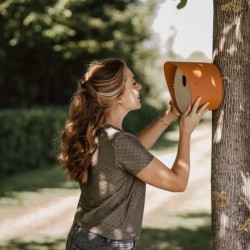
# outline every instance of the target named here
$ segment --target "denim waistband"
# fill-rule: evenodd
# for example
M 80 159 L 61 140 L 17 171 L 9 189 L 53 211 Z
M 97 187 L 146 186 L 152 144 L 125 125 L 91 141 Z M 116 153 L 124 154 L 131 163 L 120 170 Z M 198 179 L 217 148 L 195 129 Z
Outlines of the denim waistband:
M 80 232 L 80 231 L 84 233 L 89 235 L 89 237 L 93 238 L 97 238 L 101 239 L 105 242 L 109 243 L 114 242 L 130 243 L 134 243 L 134 245 L 136 241 L 135 237 L 134 239 L 121 239 L 123 240 L 110 239 L 100 235 L 93 233 L 89 231 L 88 231 L 80 226 L 76 223 L 74 223 L 73 227 L 73 231 L 76 232 Z

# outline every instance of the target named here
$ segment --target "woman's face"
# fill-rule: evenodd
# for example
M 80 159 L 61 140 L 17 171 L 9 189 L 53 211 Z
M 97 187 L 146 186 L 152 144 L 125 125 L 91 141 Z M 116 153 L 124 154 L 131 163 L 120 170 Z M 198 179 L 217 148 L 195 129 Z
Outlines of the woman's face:
M 124 91 L 120 97 L 119 98 L 119 103 L 126 112 L 127 112 L 141 108 L 140 97 L 139 98 L 141 87 L 142 89 L 142 85 L 135 81 L 134 76 L 130 69 L 127 67 L 125 67 L 124 71 L 125 87 Z

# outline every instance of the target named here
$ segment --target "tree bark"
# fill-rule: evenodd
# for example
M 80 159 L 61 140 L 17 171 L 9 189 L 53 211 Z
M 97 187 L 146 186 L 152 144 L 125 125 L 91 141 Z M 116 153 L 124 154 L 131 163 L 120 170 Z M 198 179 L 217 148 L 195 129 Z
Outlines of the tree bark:
M 212 174 L 211 178 L 212 204 L 212 224 L 213 250 L 250 250 L 250 0 L 214 0 L 214 20 L 213 53 L 214 63 L 219 67 L 223 80 L 223 98 L 222 103 L 219 109 L 213 112 L 212 119 Z

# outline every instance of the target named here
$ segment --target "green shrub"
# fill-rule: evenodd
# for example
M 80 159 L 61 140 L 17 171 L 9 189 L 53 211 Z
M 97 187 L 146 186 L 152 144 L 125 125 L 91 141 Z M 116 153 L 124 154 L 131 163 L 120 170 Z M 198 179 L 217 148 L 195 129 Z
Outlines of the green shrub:
M 48 107 L 44 108 L 18 109 L 0 110 L 0 122 L 1 126 L 0 135 L 1 140 L 0 147 L 0 176 L 13 174 L 14 173 L 29 169 L 35 169 L 56 163 L 56 158 L 58 146 L 58 139 L 64 124 L 67 118 L 67 109 L 59 108 Z M 154 119 L 158 117 L 164 110 L 162 104 L 157 106 L 149 102 L 142 104 L 142 109 L 130 113 L 126 118 L 124 124 L 124 130 L 133 133 L 137 133 Z
M 0 111 L 0 122 L 1 126 L 0 135 L 1 140 L 0 149 L 0 174 L 4 175 L 22 171 L 26 169 L 33 169 L 45 166 L 56 162 L 56 152 L 54 144 L 62 128 L 62 127 L 66 120 L 66 111 L 61 108 L 51 108 L 14 109 Z

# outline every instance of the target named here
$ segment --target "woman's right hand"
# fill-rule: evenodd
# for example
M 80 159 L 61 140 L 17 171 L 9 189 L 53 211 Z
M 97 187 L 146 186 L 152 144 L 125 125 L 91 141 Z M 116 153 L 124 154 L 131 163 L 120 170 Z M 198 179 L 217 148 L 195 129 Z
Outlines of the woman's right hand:
M 187 109 L 181 116 L 179 125 L 180 127 L 180 133 L 183 133 L 183 135 L 191 135 L 194 130 L 202 118 L 208 110 L 207 108 L 209 104 L 209 102 L 207 102 L 198 109 L 201 99 L 201 97 L 198 97 L 191 109 L 191 105 L 189 105 Z

